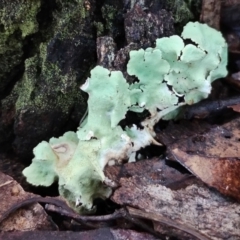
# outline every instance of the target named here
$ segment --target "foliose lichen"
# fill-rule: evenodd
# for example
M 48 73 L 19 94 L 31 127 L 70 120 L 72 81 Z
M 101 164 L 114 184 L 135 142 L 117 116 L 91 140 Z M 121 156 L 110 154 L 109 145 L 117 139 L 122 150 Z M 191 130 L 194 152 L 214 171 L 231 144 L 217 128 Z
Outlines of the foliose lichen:
M 218 78 L 226 76 L 227 52 L 227 44 L 220 33 L 204 24 L 190 22 L 185 27 L 181 36 L 173 36 L 156 40 L 156 47 L 136 50 L 130 52 L 130 59 L 127 65 L 127 73 L 137 78 L 136 83 L 128 84 L 120 71 L 110 71 L 102 67 L 98 66 L 91 71 L 91 75 L 81 89 L 88 93 L 88 115 L 76 132 L 68 132 L 59 138 L 51 138 L 49 142 L 43 141 L 34 149 L 35 158 L 33 159 L 32 164 L 23 171 L 29 183 L 36 185 L 49 186 L 58 178 L 60 195 L 64 196 L 77 212 L 94 210 L 93 199 L 97 197 L 107 198 L 111 193 L 111 189 L 103 184 L 105 178 L 103 170 L 107 164 L 121 163 L 125 160 L 134 161 L 137 150 L 151 144 L 158 144 L 154 139 L 155 134 L 153 127 L 160 119 L 165 117 L 169 119 L 173 118 L 175 112 L 181 105 L 193 104 L 207 97 L 211 90 L 211 82 Z M 118 124 L 125 117 L 127 111 L 141 112 L 148 109 L 150 116 L 141 122 L 141 130 L 134 125 L 123 128 Z M 190 42 L 185 44 L 185 40 L 192 40 Z

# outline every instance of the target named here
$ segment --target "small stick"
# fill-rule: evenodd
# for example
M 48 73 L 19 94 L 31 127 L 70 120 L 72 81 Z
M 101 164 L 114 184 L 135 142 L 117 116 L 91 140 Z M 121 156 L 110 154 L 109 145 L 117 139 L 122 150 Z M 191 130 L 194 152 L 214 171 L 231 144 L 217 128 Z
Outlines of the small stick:
M 114 213 L 106 215 L 98 216 L 86 216 L 80 215 L 74 212 L 70 212 L 66 209 L 64 209 L 58 206 L 50 204 L 49 206 L 49 204 L 45 206 L 45 210 L 55 212 L 67 217 L 74 219 L 75 221 L 79 221 L 84 222 L 90 221 L 94 222 L 105 221 L 113 220 L 121 218 L 123 215 L 123 209 L 117 210 Z
M 31 197 L 33 198 L 29 198 L 17 203 L 12 206 L 6 211 L 4 212 L 0 218 L 0 225 L 8 216 L 13 213 L 19 209 L 23 207 L 25 207 L 32 204 L 40 202 L 41 203 L 50 203 L 62 208 L 65 209 L 70 212 L 73 211 L 65 202 L 61 200 L 56 198 L 46 197 Z
M 209 238 L 200 233 L 196 231 L 192 228 L 183 224 L 170 220 L 169 219 L 157 214 L 153 213 L 149 213 L 136 209 L 128 207 L 127 206 L 127 210 L 123 208 L 117 210 L 113 213 L 108 215 L 98 216 L 82 216 L 72 212 L 68 212 L 66 209 L 62 209 L 58 207 L 56 207 L 52 205 L 46 205 L 46 210 L 55 212 L 73 219 L 78 222 L 86 222 L 90 221 L 94 222 L 103 221 L 108 221 L 123 218 L 139 226 L 143 229 L 154 235 L 159 237 L 163 237 L 162 235 L 158 234 L 151 228 L 140 220 L 135 218 L 137 217 L 156 221 L 163 224 L 177 229 L 189 234 L 190 235 L 200 240 L 210 240 Z
M 7 185 L 12 183 L 13 181 L 14 180 L 10 180 L 0 185 L 0 188 Z
M 121 218 L 123 218 L 131 222 L 136 225 L 137 225 L 148 232 L 158 237 L 162 237 L 164 240 L 163 235 L 162 235 L 156 232 L 151 228 L 140 220 L 138 219 L 133 218 L 128 212 L 126 209 L 122 208 L 118 210 L 111 214 L 99 216 L 82 216 L 75 213 L 69 212 L 65 209 L 62 209 L 58 207 L 56 207 L 52 205 L 49 205 L 45 206 L 45 208 L 46 210 L 56 212 L 60 214 L 68 217 L 73 219 L 78 222 L 85 222 L 92 221 L 90 222 L 106 221 L 115 220 Z
M 127 210 L 123 208 L 117 210 L 113 213 L 108 215 L 96 216 L 83 216 L 76 213 L 63 201 L 59 199 L 50 197 L 32 197 L 34 198 L 29 198 L 15 204 L 2 214 L 0 218 L 0 224 L 11 214 L 20 208 L 27 206 L 31 204 L 41 202 L 39 203 L 44 203 L 49 204 L 45 206 L 46 210 L 56 212 L 64 216 L 74 219 L 74 220 L 84 224 L 89 227 L 94 228 L 94 226 L 86 222 L 108 221 L 117 219 L 124 218 L 137 225 L 138 225 L 147 231 L 159 237 L 163 236 L 159 234 L 152 229 L 144 223 L 134 217 L 147 219 L 156 221 L 163 224 L 170 226 L 185 232 L 195 237 L 200 240 L 209 240 L 209 238 L 196 231 L 190 227 L 175 221 L 172 221 L 158 214 L 154 213 L 149 213 L 136 209 L 127 206 Z

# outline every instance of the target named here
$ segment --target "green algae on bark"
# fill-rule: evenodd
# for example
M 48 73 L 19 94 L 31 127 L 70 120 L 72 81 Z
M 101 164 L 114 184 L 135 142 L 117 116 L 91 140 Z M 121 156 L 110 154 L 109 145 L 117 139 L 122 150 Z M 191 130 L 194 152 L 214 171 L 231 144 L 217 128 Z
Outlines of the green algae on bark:
M 12 82 L 19 72 L 19 66 L 23 59 L 23 51 L 24 39 L 28 36 L 38 31 L 38 23 L 36 19 L 36 16 L 40 9 L 41 1 L 39 0 L 23 0 L 9 1 L 3 0 L 0 4 L 0 64 L 0 93 L 4 91 L 7 86 Z

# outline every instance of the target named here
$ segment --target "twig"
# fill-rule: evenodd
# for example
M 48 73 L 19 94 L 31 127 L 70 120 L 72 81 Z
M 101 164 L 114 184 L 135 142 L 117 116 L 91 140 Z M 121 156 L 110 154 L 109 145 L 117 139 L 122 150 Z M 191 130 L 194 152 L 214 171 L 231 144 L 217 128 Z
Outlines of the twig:
M 70 212 L 73 212 L 73 210 L 69 207 L 67 205 L 64 201 L 61 200 L 56 198 L 46 197 L 33 197 L 31 198 L 30 198 L 23 200 L 22 201 L 17 203 L 12 206 L 6 211 L 4 212 L 0 218 L 0 224 L 11 214 L 15 212 L 19 209 L 35 203 L 50 203 L 62 208 L 63 209 L 65 209 Z
M 123 209 L 117 210 L 113 213 L 108 215 L 96 216 L 86 216 L 80 215 L 74 212 L 70 212 L 66 209 L 60 208 L 62 207 L 56 206 L 51 204 L 50 206 L 49 204 L 45 206 L 45 210 L 55 212 L 67 217 L 74 219 L 76 221 L 86 222 L 89 221 L 93 222 L 106 221 L 118 219 L 122 217 L 123 217 L 124 214 Z
M 90 222 L 106 221 L 115 220 L 121 218 L 123 218 L 131 222 L 152 234 L 159 237 L 163 237 L 162 235 L 158 234 L 151 228 L 143 222 L 136 218 L 142 218 L 146 219 L 153 220 L 166 225 L 177 229 L 189 234 L 190 235 L 200 240 L 209 240 L 209 238 L 200 233 L 196 231 L 192 228 L 176 221 L 169 220 L 169 219 L 157 214 L 153 213 L 149 213 L 136 209 L 128 207 L 127 208 L 127 209 L 122 208 L 109 215 L 97 216 L 82 216 L 72 212 L 68 212 L 66 209 L 62 209 L 58 207 L 56 207 L 52 205 L 48 205 L 44 207 L 47 209 L 46 210 L 55 212 L 73 219 L 78 222 Z
M 133 223 L 133 224 L 138 226 L 148 232 L 156 236 L 160 239 L 159 237 L 163 237 L 164 236 L 156 232 L 142 221 L 131 216 L 126 209 L 122 208 L 118 210 L 111 214 L 100 216 L 85 216 L 79 215 L 75 213 L 69 212 L 65 209 L 62 209 L 58 207 L 56 207 L 52 205 L 46 205 L 45 208 L 46 210 L 55 212 L 65 216 L 73 219 L 78 222 L 82 223 L 83 222 L 95 222 L 106 221 L 115 220 L 121 218 L 123 218 Z
M 123 218 L 135 224 L 154 235 L 162 238 L 162 235 L 156 232 L 142 221 L 135 218 L 142 218 L 156 221 L 163 224 L 173 227 L 189 234 L 200 240 L 209 240 L 209 238 L 191 228 L 192 227 L 186 226 L 176 221 L 173 221 L 158 214 L 154 213 L 148 213 L 141 210 L 136 209 L 128 207 L 126 209 L 122 208 L 109 215 L 95 216 L 83 216 L 76 213 L 63 201 L 59 199 L 55 198 L 47 197 L 46 198 L 40 197 L 35 197 L 26 199 L 22 201 L 11 206 L 8 210 L 4 212 L 0 218 L 0 224 L 11 214 L 20 208 L 24 207 L 37 202 L 42 203 L 46 203 L 45 209 L 50 211 L 55 212 L 67 217 L 74 219 L 74 220 L 94 229 L 96 227 L 91 224 L 87 222 L 95 222 L 115 220 L 121 218 Z
M 46 210 L 55 212 L 73 219 L 78 222 L 78 221 L 83 222 L 89 222 L 108 221 L 123 218 L 131 222 L 152 234 L 159 236 L 157 237 L 162 237 L 162 235 L 158 234 L 151 228 L 143 222 L 135 218 L 142 218 L 146 219 L 153 220 L 166 225 L 177 229 L 189 234 L 190 235 L 200 240 L 209 240 L 209 238 L 198 232 L 192 228 L 176 221 L 173 221 L 158 214 L 154 213 L 149 213 L 136 209 L 128 207 L 127 208 L 127 209 L 122 208 L 109 215 L 97 216 L 82 216 L 77 214 L 73 212 L 69 212 L 65 209 L 64 209 L 50 205 L 46 205 L 48 206 L 45 206 Z
M 12 183 L 13 181 L 14 180 L 10 180 L 0 185 L 0 188 L 7 185 Z

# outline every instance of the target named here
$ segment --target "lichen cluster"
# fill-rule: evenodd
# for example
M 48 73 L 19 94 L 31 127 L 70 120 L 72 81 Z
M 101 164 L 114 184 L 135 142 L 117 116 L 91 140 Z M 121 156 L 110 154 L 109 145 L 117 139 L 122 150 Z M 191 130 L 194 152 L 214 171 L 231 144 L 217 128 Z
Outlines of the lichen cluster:
M 91 71 L 91 75 L 81 89 L 88 93 L 88 115 L 79 127 L 76 133 L 68 132 L 59 138 L 51 138 L 49 142 L 43 141 L 34 149 L 35 158 L 30 166 L 22 172 L 31 184 L 49 186 L 58 178 L 60 194 L 79 212 L 93 210 L 93 200 L 97 197 L 108 197 L 112 190 L 103 184 L 105 178 L 103 170 L 107 164 L 121 163 L 125 160 L 133 161 L 139 149 L 151 144 L 158 144 L 154 139 L 155 134 L 153 128 L 155 124 L 162 118 L 172 119 L 175 111 L 182 105 L 193 104 L 207 97 L 211 90 L 211 82 L 218 78 L 226 76 L 227 52 L 227 44 L 220 33 L 204 24 L 196 23 L 189 23 L 185 26 L 181 36 L 174 36 L 157 39 L 155 48 L 140 49 L 130 52 L 130 59 L 127 65 L 128 74 L 136 77 L 136 82 L 128 84 L 121 71 L 113 71 L 97 66 Z M 147 109 L 151 115 L 141 123 L 141 130 L 135 125 L 124 127 L 120 126 L 120 121 L 124 119 L 128 111 L 141 112 Z M 185 40 L 190 40 L 186 45 Z

